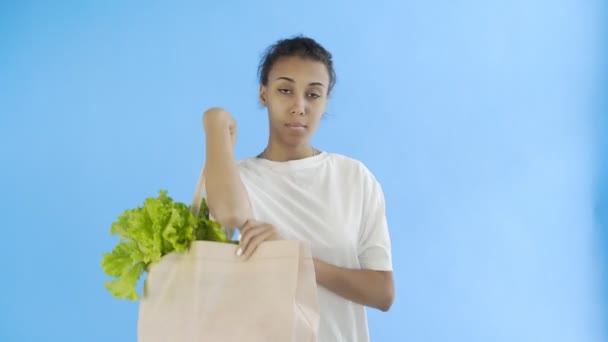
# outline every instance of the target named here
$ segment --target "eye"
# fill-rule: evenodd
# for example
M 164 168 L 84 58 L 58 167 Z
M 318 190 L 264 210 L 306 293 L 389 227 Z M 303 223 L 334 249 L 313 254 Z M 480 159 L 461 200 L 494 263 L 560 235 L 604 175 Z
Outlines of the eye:
M 278 89 L 280 93 L 286 94 L 290 94 L 291 92 L 291 90 L 289 89 L 283 88 L 279 88 L 281 89 Z
M 314 93 L 309 93 L 309 97 L 311 97 L 315 99 L 321 97 L 321 95 Z

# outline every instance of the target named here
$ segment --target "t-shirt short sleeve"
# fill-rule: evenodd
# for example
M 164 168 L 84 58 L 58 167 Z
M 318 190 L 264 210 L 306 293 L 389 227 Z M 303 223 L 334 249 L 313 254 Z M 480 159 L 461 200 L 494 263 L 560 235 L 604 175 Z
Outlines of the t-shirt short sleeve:
M 364 197 L 363 201 L 362 224 L 361 223 L 358 245 L 358 256 L 362 268 L 383 271 L 392 271 L 391 245 L 387 221 L 386 217 L 384 193 L 380 184 L 368 169 L 364 168 L 363 185 L 363 193 Z

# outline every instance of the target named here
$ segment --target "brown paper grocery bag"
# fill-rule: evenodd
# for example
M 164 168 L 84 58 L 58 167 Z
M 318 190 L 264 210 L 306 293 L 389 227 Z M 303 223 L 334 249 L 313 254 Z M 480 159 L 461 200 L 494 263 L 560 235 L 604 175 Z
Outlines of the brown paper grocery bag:
M 317 342 L 319 311 L 315 275 L 310 248 L 306 242 L 281 240 L 263 242 L 250 259 L 245 261 L 235 255 L 236 244 L 205 241 L 194 241 L 187 253 L 170 253 L 149 268 L 140 302 L 137 333 L 140 342 Z M 204 169 L 199 179 L 192 206 L 194 214 L 198 214 L 204 190 Z

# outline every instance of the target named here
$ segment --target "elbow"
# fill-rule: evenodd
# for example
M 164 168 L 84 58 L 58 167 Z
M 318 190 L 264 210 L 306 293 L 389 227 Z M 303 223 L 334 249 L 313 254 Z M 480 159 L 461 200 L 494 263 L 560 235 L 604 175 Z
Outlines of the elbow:
M 394 284 L 391 277 L 387 279 L 385 288 L 383 289 L 381 297 L 378 303 L 377 309 L 383 312 L 388 312 L 391 308 L 394 302 L 395 298 L 395 291 Z
M 227 208 L 214 208 L 210 206 L 209 209 L 210 216 L 216 221 L 224 228 L 230 229 L 234 228 L 238 228 L 242 227 L 248 218 L 246 212 L 242 210 L 230 210 Z
M 227 229 L 240 228 L 243 226 L 246 221 L 246 219 L 245 218 L 240 216 L 241 215 L 234 215 L 232 216 L 228 216 L 218 221 L 222 227 Z
M 233 189 L 229 191 L 216 187 L 208 186 L 207 195 L 207 204 L 210 216 L 216 221 L 221 224 L 223 228 L 229 229 L 236 228 L 241 228 L 252 215 L 249 200 L 246 191 L 237 191 Z
M 384 312 L 388 312 L 391 308 L 394 302 L 394 292 L 392 292 L 384 295 L 379 304 L 377 308 L 381 311 Z

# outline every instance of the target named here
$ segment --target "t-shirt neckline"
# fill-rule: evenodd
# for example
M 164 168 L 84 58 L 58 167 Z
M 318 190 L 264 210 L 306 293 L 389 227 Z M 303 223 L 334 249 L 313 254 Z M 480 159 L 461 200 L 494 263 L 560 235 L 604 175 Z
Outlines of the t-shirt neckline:
M 329 157 L 329 153 L 322 151 L 319 154 L 312 156 L 300 159 L 285 161 L 275 161 L 269 160 L 264 158 L 256 157 L 249 158 L 250 161 L 259 165 L 270 168 L 274 170 L 295 170 L 308 168 L 313 167 L 318 165 L 324 161 Z

